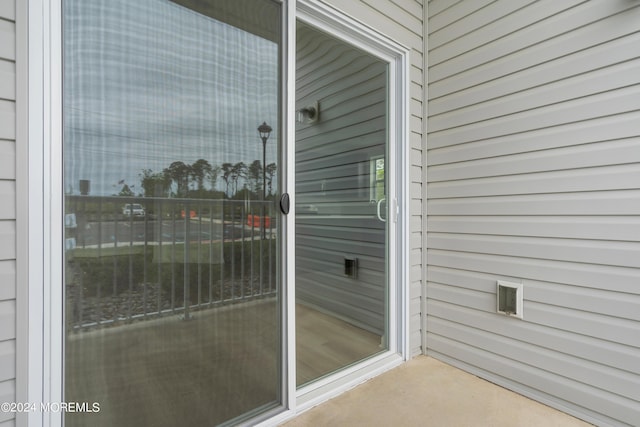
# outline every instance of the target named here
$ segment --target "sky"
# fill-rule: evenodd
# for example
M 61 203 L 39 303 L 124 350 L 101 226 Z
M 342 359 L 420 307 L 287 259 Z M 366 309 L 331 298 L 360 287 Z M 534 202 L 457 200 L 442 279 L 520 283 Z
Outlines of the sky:
M 141 191 L 139 175 L 144 168 L 158 173 L 175 161 L 190 163 L 202 158 L 213 164 L 262 161 L 262 144 L 256 128 L 265 121 L 274 129 L 267 144 L 267 164 L 276 162 L 278 134 L 279 53 L 277 44 L 165 0 L 64 0 L 63 29 L 63 90 L 65 193 L 79 194 L 79 180 L 91 180 L 91 195 L 109 195 L 119 192 L 123 181 L 137 193 Z

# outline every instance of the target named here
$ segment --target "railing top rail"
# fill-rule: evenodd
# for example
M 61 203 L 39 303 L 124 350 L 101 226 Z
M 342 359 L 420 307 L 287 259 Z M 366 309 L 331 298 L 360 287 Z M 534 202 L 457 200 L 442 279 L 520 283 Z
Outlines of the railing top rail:
M 248 202 L 255 204 L 273 204 L 274 200 L 267 200 L 265 201 L 253 199 L 244 200 L 224 199 L 190 198 L 177 198 L 155 197 L 131 196 L 101 196 L 79 195 L 66 195 L 66 199 L 70 201 L 84 201 L 95 202 L 99 201 L 106 202 L 113 202 L 121 204 L 134 203 L 138 203 L 143 204 L 147 203 L 188 204 L 198 203 L 203 204 L 244 204 Z

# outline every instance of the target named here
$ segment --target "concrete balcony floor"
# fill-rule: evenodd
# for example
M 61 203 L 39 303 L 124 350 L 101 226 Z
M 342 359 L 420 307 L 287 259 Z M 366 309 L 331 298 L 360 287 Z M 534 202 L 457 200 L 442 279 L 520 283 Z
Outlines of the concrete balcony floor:
M 429 357 L 420 356 L 363 384 L 331 400 L 309 410 L 283 425 L 287 427 L 354 426 L 429 426 L 446 427 L 450 426 L 533 427 L 574 427 L 591 425 L 573 417 Z

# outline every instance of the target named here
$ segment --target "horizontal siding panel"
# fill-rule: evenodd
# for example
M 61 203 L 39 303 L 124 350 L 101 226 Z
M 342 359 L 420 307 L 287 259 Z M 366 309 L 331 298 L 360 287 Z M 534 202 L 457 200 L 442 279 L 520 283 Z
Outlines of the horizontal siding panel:
M 296 159 L 302 162 L 308 161 L 317 158 L 321 158 L 330 153 L 336 154 L 351 151 L 360 148 L 368 148 L 377 141 L 379 141 L 379 132 L 386 130 L 384 120 L 379 120 L 374 117 L 370 120 L 360 122 L 348 127 L 327 131 L 324 137 L 309 135 L 306 139 L 302 138 L 299 140 L 301 148 L 300 152 L 296 154 Z M 312 147 L 314 142 L 325 142 L 321 150 L 314 149 L 302 150 L 305 145 Z M 365 112 L 357 115 L 363 117 L 368 114 Z
M 16 200 L 15 181 L 4 180 L 0 180 L 0 220 L 12 219 L 16 219 Z
M 302 295 L 312 295 L 324 300 L 324 306 L 333 306 L 327 303 L 327 297 L 332 299 L 339 293 L 343 303 L 355 306 L 363 306 L 372 311 L 379 309 L 384 306 L 384 290 L 381 284 L 384 279 L 384 273 L 373 274 L 363 269 L 359 269 L 357 280 L 344 276 L 343 271 L 332 264 L 318 261 L 310 262 L 308 258 L 300 257 L 305 266 L 296 269 L 298 290 L 304 293 L 296 296 L 298 298 Z M 312 270 L 322 265 L 327 270 Z
M 16 339 L 16 305 L 14 300 L 9 300 L 7 301 L 0 301 L 0 341 L 11 340 Z
M 422 30 L 420 29 L 414 32 L 403 25 L 392 20 L 383 13 L 359 1 L 328 0 L 324 0 L 325 3 L 329 3 L 337 9 L 342 11 L 349 16 L 355 17 L 360 21 L 386 35 L 390 38 L 406 46 L 422 51 Z
M 370 205 L 369 203 L 357 202 L 352 202 L 353 198 L 345 197 L 343 201 L 334 200 L 318 203 L 322 195 L 321 191 L 313 194 L 302 195 L 300 194 L 296 195 L 297 200 L 296 204 L 298 212 L 303 208 L 310 206 L 315 206 L 322 215 L 338 215 L 342 216 L 355 215 L 375 215 L 375 205 Z M 308 217 L 314 214 L 306 215 L 297 212 L 295 217 Z
M 443 96 L 442 85 L 445 84 L 462 89 L 504 76 L 590 47 L 596 40 L 600 43 L 629 35 L 637 32 L 637 23 L 640 18 L 640 7 L 632 3 L 624 2 L 588 2 L 587 4 L 543 21 L 537 25 L 533 25 L 488 45 L 429 68 L 429 78 L 433 83 L 434 97 Z
M 15 23 L 0 19 L 0 40 L 2 40 L 2 43 L 0 43 L 0 59 L 15 60 L 15 48 L 16 44 L 15 29 Z
M 556 126 L 567 123 L 591 120 L 606 116 L 640 110 L 640 85 L 569 101 L 528 112 L 522 112 L 503 117 L 466 125 L 453 129 L 430 133 L 431 148 L 436 148 L 486 139 Z
M 419 329 L 415 330 L 412 329 L 409 337 L 410 343 L 410 357 L 412 358 L 423 354 L 423 351 L 421 345 L 422 336 Z
M 386 122 L 384 112 L 384 105 L 375 105 L 371 106 L 367 106 L 359 110 L 351 112 L 348 116 L 333 120 L 331 122 L 323 120 L 323 124 L 330 125 L 332 129 L 321 135 L 315 135 L 314 131 L 308 128 L 299 130 L 299 142 L 301 146 L 301 152 L 310 145 L 310 141 L 314 141 L 313 137 L 321 141 L 328 142 L 345 141 L 349 139 L 362 136 L 374 132 L 384 130 L 386 126 Z M 326 153 L 324 146 L 321 151 L 315 146 L 314 150 L 316 155 L 322 153 Z M 352 147 L 343 143 L 344 147 L 343 151 L 346 151 Z
M 347 280 L 341 280 L 328 284 L 329 282 L 323 283 L 322 279 L 323 273 L 313 270 L 300 269 L 297 273 L 299 278 L 299 290 L 301 294 L 295 297 L 305 300 L 304 296 L 321 296 L 321 300 L 330 297 L 332 302 L 340 301 L 344 304 L 364 309 L 373 313 L 379 320 L 384 304 L 384 291 L 382 286 L 374 287 L 356 283 L 353 279 Z M 359 298 L 354 298 L 355 294 Z M 326 299 L 324 303 L 326 306 Z
M 607 316 L 624 318 L 640 322 L 640 291 L 635 294 L 614 292 L 609 290 L 596 289 L 560 283 L 543 282 L 538 280 L 521 280 L 520 278 L 432 266 L 428 269 L 427 280 L 431 283 L 462 288 L 470 291 L 483 292 L 491 295 L 492 303 L 489 310 L 495 311 L 495 296 L 496 282 L 499 280 L 521 282 L 525 285 L 525 300 L 563 307 L 576 310 L 589 311 Z
M 420 81 L 420 83 L 416 82 L 411 82 L 410 85 L 410 93 L 415 94 L 413 97 L 415 99 L 422 100 L 421 95 L 421 93 L 423 89 L 423 85 Z M 418 133 L 422 132 L 422 129 L 411 128 L 412 133 L 413 132 L 418 132 Z
M 455 337 L 456 340 L 487 352 L 498 353 L 503 357 L 517 361 L 535 359 L 535 367 L 571 380 L 587 384 L 594 380 L 601 384 L 605 384 L 603 390 L 612 393 L 621 393 L 630 400 L 640 401 L 640 375 L 621 372 L 615 368 L 605 366 L 583 359 L 576 361 L 571 357 L 547 348 L 533 345 L 525 340 L 520 340 L 512 336 L 506 337 L 440 319 L 433 319 L 430 323 L 429 333 L 447 337 Z
M 16 80 L 15 69 L 15 63 L 10 61 L 0 60 L 0 99 L 11 100 L 15 100 L 15 84 Z
M 381 251 L 381 247 L 374 247 L 371 245 L 363 245 L 357 241 L 341 240 L 337 242 L 333 239 L 325 238 L 321 236 L 307 236 L 301 235 L 296 237 L 296 244 L 301 247 L 316 248 L 322 250 L 328 250 L 339 251 L 344 254 L 358 254 L 359 256 L 380 257 Z
M 16 353 L 15 340 L 9 340 L 5 341 L 0 341 L 0 382 L 12 379 L 14 379 L 16 374 L 15 367 L 15 357 Z
M 615 242 L 584 240 L 520 237 L 471 235 L 450 235 L 442 233 L 430 233 L 428 237 L 430 248 L 450 251 L 479 253 L 546 260 L 555 260 L 582 263 L 588 263 L 635 268 L 640 268 L 640 258 L 638 254 L 638 244 L 631 242 Z
M 16 176 L 15 169 L 16 145 L 14 141 L 0 140 L 0 153 L 3 153 L 0 157 L 0 180 L 14 180 Z
M 0 0 L 0 52 L 0 220 L 0 402 L 15 402 L 16 350 L 15 338 L 16 334 L 16 306 L 15 301 L 16 287 L 15 244 L 15 205 L 16 201 L 15 184 L 15 143 L 16 123 L 15 101 L 16 95 L 15 83 L 16 75 L 15 62 L 16 50 L 15 24 L 8 21 L 15 21 L 15 0 Z M 0 425 L 15 426 L 15 414 L 0 412 Z
M 400 2 L 400 6 L 415 16 L 418 16 L 422 19 L 426 5 L 428 1 L 418 0 L 412 0 L 414 1 Z
M 470 15 L 479 10 L 486 7 L 495 1 L 491 0 L 476 0 L 472 2 L 461 0 L 456 1 L 446 0 L 436 0 L 428 3 L 430 39 L 435 36 L 438 31 L 460 21 L 466 16 Z
M 417 68 L 421 70 L 424 64 L 423 55 L 421 52 L 415 49 L 411 49 L 409 59 L 409 63 L 410 67 Z M 427 83 L 423 80 L 416 81 L 410 78 L 411 88 L 413 89 L 414 87 L 419 88 L 419 91 L 415 92 L 411 90 L 409 92 L 409 96 L 415 99 L 420 100 L 424 99 L 423 94 L 422 87 Z
M 496 23 L 478 34 L 472 33 L 465 39 L 451 42 L 451 54 L 448 50 L 442 49 L 434 50 L 434 69 L 438 70 L 437 64 L 446 61 L 446 66 L 450 73 L 454 74 L 504 57 L 510 54 L 524 50 L 528 47 L 544 44 L 550 40 L 567 38 L 571 39 L 574 33 L 584 33 L 585 29 L 594 30 L 587 24 L 593 24 L 597 25 L 608 17 L 629 9 L 634 6 L 625 3 L 595 2 L 585 5 L 583 1 L 580 7 L 574 8 L 579 2 L 575 1 L 555 2 L 551 1 L 537 3 L 537 7 L 526 8 Z M 504 22 L 506 29 L 511 29 L 510 33 L 492 40 L 486 38 L 493 32 L 495 36 L 501 32 L 493 28 Z M 497 2 L 497 7 L 506 8 L 506 2 Z M 540 16 L 538 12 L 546 12 L 548 17 Z M 437 80 L 441 77 L 437 72 L 433 80 Z M 576 47 L 572 51 L 580 50 Z M 631 29 L 628 24 L 626 29 Z M 461 46 L 461 41 L 466 43 Z
M 582 413 L 596 411 L 613 415 L 618 423 L 622 422 L 632 425 L 637 421 L 637 408 L 638 402 L 594 388 L 585 388 L 585 384 L 581 383 L 547 372 L 524 363 L 503 358 L 498 354 L 490 353 L 438 335 L 430 334 L 428 339 L 432 344 L 435 351 L 445 354 L 455 354 L 460 360 L 464 360 L 466 364 L 479 367 L 502 377 L 510 382 L 516 382 L 540 393 L 540 390 L 554 390 L 554 397 L 564 400 L 571 406 L 580 405 Z
M 344 256 L 354 256 L 354 254 L 334 253 L 324 250 L 319 250 L 315 251 L 311 248 L 301 247 L 297 255 L 299 262 L 297 268 L 298 274 L 309 274 L 315 272 L 317 273 L 316 278 L 318 281 L 322 277 L 330 280 L 325 281 L 334 285 L 344 286 L 357 294 L 367 295 L 372 297 L 379 298 L 379 293 L 385 278 L 384 264 L 382 259 L 363 256 L 358 256 L 358 270 L 357 281 L 344 275 Z
M 350 254 L 301 246 L 297 254 L 300 261 L 298 271 L 316 271 L 321 275 L 325 275 L 330 274 L 335 275 L 334 281 L 346 284 L 355 288 L 362 287 L 362 293 L 367 293 L 370 288 L 379 288 L 384 281 L 385 272 L 383 259 L 374 257 L 363 256 L 360 254 Z M 358 280 L 356 284 L 352 278 L 344 276 L 344 257 L 358 256 Z
M 381 77 L 381 71 L 380 67 L 372 67 L 370 58 L 363 56 L 349 64 L 351 71 L 347 73 L 320 74 L 314 78 L 308 75 L 303 81 L 305 93 L 305 99 L 310 101 L 315 100 L 321 95 L 321 117 L 324 106 L 330 107 L 347 101 L 343 96 L 343 91 L 360 86 L 367 86 L 366 83 Z M 314 70 L 311 66 L 309 71 L 312 76 Z M 302 86 L 297 89 L 302 90 Z
M 506 217 L 500 216 L 491 217 L 485 216 L 459 216 L 455 217 L 443 216 L 429 216 L 427 232 L 443 233 L 514 236 L 541 237 L 559 238 L 640 242 L 640 216 L 624 217 L 608 216 L 604 217 L 598 216 L 589 217 L 583 216 L 578 218 L 566 216 L 547 217 L 537 216 Z
M 532 131 L 523 134 L 503 136 L 473 143 L 442 147 L 429 150 L 428 161 L 430 165 L 436 165 L 474 160 L 478 160 L 501 156 L 539 151 L 547 149 L 559 149 L 564 147 L 581 146 L 598 142 L 632 138 L 640 135 L 640 111 L 623 113 L 613 117 L 594 119 L 587 122 L 581 122 L 566 124 L 551 128 Z
M 446 94 L 441 94 L 437 97 L 431 97 L 429 103 L 429 113 L 433 116 L 482 102 L 497 99 L 512 94 L 534 88 L 543 88 L 544 85 L 564 80 L 569 78 L 596 70 L 636 59 L 640 54 L 636 48 L 640 42 L 640 33 L 593 46 L 557 59 L 553 61 L 540 63 L 532 67 L 504 76 L 497 82 L 492 80 L 461 90 L 452 87 L 453 92 Z
M 588 145 L 575 146 L 537 152 L 464 162 L 456 164 L 434 166 L 429 168 L 428 175 L 429 182 L 433 182 L 485 177 L 491 177 L 539 172 L 545 172 L 569 169 L 586 168 L 633 163 L 640 163 L 640 138 Z
M 6 300 L 10 300 L 15 299 L 16 295 L 16 265 L 15 260 L 5 260 L 0 262 L 0 301 Z
M 21 0 L 0 0 L 0 17 L 8 20 L 15 21 L 15 2 Z
M 372 216 L 368 217 L 358 217 L 346 216 L 342 218 L 337 218 L 334 216 L 310 215 L 308 216 L 300 217 L 296 222 L 301 225 L 312 226 L 334 226 L 339 225 L 340 227 L 353 228 L 357 228 L 361 227 L 369 229 L 377 229 L 381 230 L 385 229 L 385 224 L 380 222 L 378 219 Z
M 428 281 L 429 291 L 429 300 L 445 302 L 467 308 L 490 313 L 496 313 L 496 300 L 495 295 L 488 292 L 481 292 L 467 289 L 456 286 L 450 286 Z
M 322 268 L 318 269 L 318 273 L 329 273 L 336 274 L 336 280 L 348 282 L 353 280 L 344 276 L 344 257 L 358 256 L 359 278 L 364 283 L 367 276 L 371 276 L 369 282 L 374 283 L 380 283 L 380 276 L 384 274 L 385 269 L 384 262 L 383 247 L 379 246 L 377 251 L 379 256 L 372 256 L 361 253 L 343 252 L 331 247 L 325 248 L 300 245 L 296 254 L 300 259 L 306 261 L 300 265 L 300 269 L 308 268 L 312 265 L 318 265 L 322 264 Z
M 523 313 L 525 322 L 609 341 L 635 348 L 637 352 L 640 348 L 640 322 L 571 309 L 563 307 L 541 304 L 527 299 L 526 289 L 525 288 Z M 491 313 L 495 313 L 495 294 L 477 292 L 450 286 L 429 283 L 429 299 L 451 303 L 472 309 Z
M 606 291 L 617 292 L 639 295 L 640 271 L 636 268 L 628 268 L 611 266 L 584 264 L 551 260 L 519 258 L 509 256 L 454 252 L 428 249 L 429 267 L 435 266 L 516 278 L 536 280 L 600 289 L 606 284 Z
M 16 402 L 16 396 L 15 392 L 16 386 L 15 380 L 8 380 L 0 382 L 0 402 Z M 0 423 L 6 422 L 10 424 L 15 417 L 15 413 L 0 411 Z
M 640 287 L 640 143 L 640 30 L 640 5 L 632 2 L 542 1 L 523 3 L 498 0 L 481 10 L 455 17 L 429 38 L 427 187 L 427 352 L 484 377 L 552 405 L 601 424 L 632 424 L 640 418 Z M 524 284 L 524 320 L 496 314 L 496 280 L 516 281 Z
M 409 297 L 413 304 L 417 301 L 419 304 L 422 290 L 422 284 L 420 280 L 415 280 L 417 281 L 411 281 L 409 285 Z M 416 312 L 411 312 L 414 314 L 418 314 L 420 313 L 420 309 Z
M 11 140 L 15 140 L 16 113 L 15 110 L 15 102 L 0 99 L 0 139 Z
M 334 41 L 326 41 L 321 43 L 309 45 L 307 48 L 312 50 L 307 54 L 299 51 L 297 66 L 299 77 L 296 79 L 298 90 L 306 96 L 310 96 L 321 91 L 324 98 L 337 93 L 335 89 L 342 87 L 352 88 L 358 84 L 350 81 L 357 75 L 361 76 L 359 83 L 368 81 L 381 73 L 381 67 L 374 67 L 366 73 L 367 69 L 371 64 L 371 58 L 365 53 L 335 46 Z M 338 82 L 339 78 L 347 78 L 352 79 L 342 83 Z M 332 87 L 326 87 L 330 82 Z
M 363 192 L 367 193 L 370 187 L 368 180 L 361 179 L 356 170 L 351 176 L 337 176 L 330 178 L 325 175 L 326 178 L 319 181 L 315 180 L 310 180 L 306 174 L 301 174 L 301 179 L 296 182 L 296 192 L 303 193 L 320 192 L 328 192 L 350 190 L 353 195 L 359 195 Z M 325 171 L 329 173 L 331 171 Z
M 576 4 L 581 0 L 559 2 L 551 0 L 542 1 L 524 0 L 514 0 L 507 2 L 495 2 L 460 20 L 453 26 L 448 27 L 431 35 L 429 41 L 430 64 L 438 64 L 489 43 L 494 40 L 498 40 L 518 30 L 544 18 L 548 14 L 556 13 Z
M 422 261 L 423 251 L 422 253 L 422 248 L 417 248 L 415 247 L 411 249 L 410 256 L 410 265 L 414 266 L 419 265 L 421 265 Z
M 357 228 L 353 228 L 334 226 L 313 226 L 302 223 L 296 223 L 296 232 L 301 236 L 321 236 L 341 240 L 356 240 L 364 244 L 369 244 L 383 246 L 386 240 L 384 231 L 379 229 Z
M 640 73 L 640 58 L 632 61 L 609 67 L 553 83 L 519 92 L 489 101 L 458 109 L 454 111 L 438 115 L 432 114 L 429 119 L 429 126 L 430 132 L 436 132 L 442 130 L 500 117 L 508 116 L 520 112 L 541 108 L 566 101 L 611 91 L 636 84 Z
M 529 302 L 525 308 L 527 321 L 554 328 L 562 329 L 581 334 L 598 338 L 604 341 L 613 342 L 635 347 L 637 353 L 640 348 L 640 323 L 624 319 L 619 319 L 576 310 L 568 310 L 563 307 L 552 306 Z
M 410 139 L 410 145 L 411 149 L 418 150 L 422 152 L 423 148 L 422 143 L 422 131 L 418 132 L 414 130 L 412 130 L 409 137 Z
M 490 178 L 483 178 L 428 184 L 428 191 L 432 198 L 450 198 L 488 196 L 514 195 L 592 191 L 621 190 L 627 189 L 632 190 L 640 188 L 640 164 L 611 166 L 541 173 L 533 173 L 513 176 Z
M 640 367 L 637 362 L 637 349 L 617 343 L 604 342 L 591 336 L 572 333 L 561 329 L 551 329 L 525 321 L 463 307 L 442 301 L 429 300 L 427 304 L 427 312 L 431 315 L 428 319 L 428 331 L 432 320 L 437 319 L 447 320 L 453 318 L 457 323 L 500 336 L 507 337 L 514 337 L 519 340 L 544 348 L 552 349 L 558 353 L 579 358 L 612 368 L 616 368 L 636 375 L 640 374 Z
M 527 215 L 568 215 L 579 216 L 602 215 L 637 215 L 640 210 L 640 190 L 625 190 L 623 191 L 608 191 L 559 194 L 535 194 L 523 196 L 507 196 L 471 197 L 440 199 L 431 200 L 427 205 L 428 215 L 447 215 L 452 216 L 463 215 Z
M 414 116 L 421 118 L 423 106 L 421 100 L 411 99 L 410 102 L 410 106 L 409 110 L 411 115 Z M 414 148 L 418 148 L 420 147 L 416 147 Z
M 16 228 L 14 220 L 0 220 L 0 242 L 3 242 L 0 245 L 0 261 L 5 260 L 10 260 L 15 259 L 16 250 L 15 246 L 16 242 Z
M 297 196 L 297 201 L 298 205 L 303 204 L 312 204 L 318 208 L 318 213 L 325 214 L 331 213 L 325 208 L 329 205 L 338 203 L 338 209 L 337 214 L 341 214 L 360 215 L 364 214 L 375 215 L 376 209 L 376 205 L 363 200 L 370 197 L 368 191 L 364 194 L 359 194 L 360 201 L 354 202 L 354 198 L 359 195 L 352 189 L 333 190 L 329 194 L 331 196 L 324 199 L 325 193 L 318 189 L 318 191 L 304 193 L 300 192 Z M 349 206 L 350 201 L 354 206 Z
M 359 90 L 362 95 L 360 99 L 341 100 L 334 96 L 321 98 L 319 107 L 323 125 L 333 128 L 338 128 L 343 127 L 346 121 L 353 122 L 357 121 L 361 122 L 380 117 L 384 117 L 385 113 L 384 107 L 385 97 L 385 93 L 384 88 L 373 88 L 372 85 L 382 85 L 381 79 L 377 78 L 366 81 Z M 310 129 L 299 129 L 302 141 L 310 132 Z
M 326 311 L 326 297 L 339 298 L 331 301 L 330 312 L 332 316 L 337 316 L 356 326 L 371 332 L 382 335 L 384 332 L 383 320 L 380 314 L 384 308 L 384 304 L 372 305 L 366 308 L 355 306 L 351 303 L 352 299 L 345 293 L 335 293 L 323 286 L 321 295 L 317 290 L 310 292 L 314 285 L 313 281 L 302 278 L 300 282 L 301 286 L 296 292 L 296 302 L 313 307 L 322 311 Z
M 385 15 L 389 19 L 401 25 L 413 33 L 418 35 L 422 35 L 422 16 L 420 10 L 420 14 L 413 14 L 402 8 L 392 1 L 386 0 L 361 0 L 366 4 Z M 410 4 L 410 2 L 398 2 L 402 5 L 404 3 Z
M 624 294 L 602 290 L 579 288 L 575 289 L 555 283 L 545 283 L 537 281 L 527 281 L 527 300 L 549 305 L 557 306 L 614 317 L 640 322 L 640 294 Z

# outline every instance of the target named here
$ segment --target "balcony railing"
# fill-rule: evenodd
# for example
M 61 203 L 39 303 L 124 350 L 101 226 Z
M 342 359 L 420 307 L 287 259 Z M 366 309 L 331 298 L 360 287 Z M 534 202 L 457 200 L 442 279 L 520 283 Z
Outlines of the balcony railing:
M 123 197 L 67 196 L 65 200 L 66 259 L 65 280 L 67 326 L 72 329 L 101 327 L 167 315 L 181 315 L 187 320 L 197 311 L 222 305 L 275 295 L 277 290 L 276 277 L 276 222 L 271 216 L 273 202 Z

